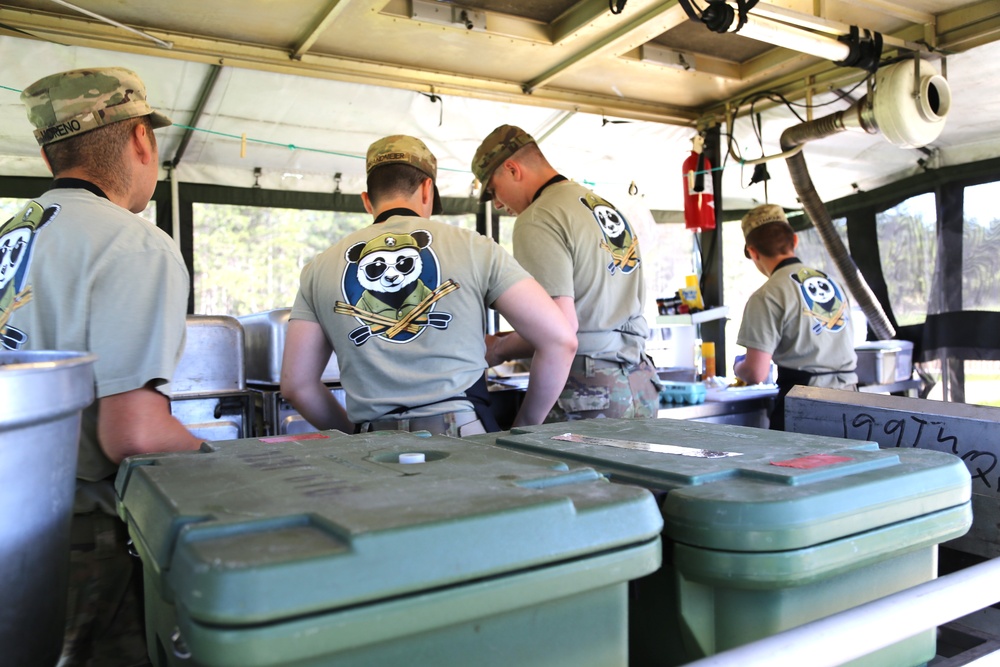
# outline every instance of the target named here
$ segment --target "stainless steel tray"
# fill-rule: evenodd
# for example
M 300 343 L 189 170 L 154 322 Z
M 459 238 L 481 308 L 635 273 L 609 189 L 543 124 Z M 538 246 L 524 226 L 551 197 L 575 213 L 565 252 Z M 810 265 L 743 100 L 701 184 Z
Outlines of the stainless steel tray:
M 244 335 L 247 381 L 254 384 L 280 385 L 280 373 L 290 308 L 283 308 L 266 311 L 237 318 L 244 331 Z M 321 375 L 325 384 L 338 382 L 340 378 L 339 368 L 335 352 Z
M 203 315 L 187 315 L 185 349 L 176 369 L 171 384 L 171 395 L 176 396 L 211 394 L 230 391 L 243 391 L 247 388 L 244 359 L 244 336 L 242 327 L 236 318 L 227 316 Z

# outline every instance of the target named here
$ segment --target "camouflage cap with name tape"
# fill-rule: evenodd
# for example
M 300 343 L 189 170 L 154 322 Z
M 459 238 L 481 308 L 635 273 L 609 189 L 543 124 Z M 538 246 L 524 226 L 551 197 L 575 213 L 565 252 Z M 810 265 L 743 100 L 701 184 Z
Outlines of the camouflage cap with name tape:
M 481 185 L 482 191 L 480 197 L 480 202 L 492 199 L 492 193 L 488 186 L 489 180 L 495 170 L 524 146 L 536 143 L 533 137 L 520 128 L 512 125 L 501 125 L 493 130 L 483 141 L 475 153 L 472 162 L 472 172 Z
M 766 224 L 778 222 L 782 223 L 789 224 L 786 216 L 783 210 L 780 206 L 773 204 L 766 204 L 755 207 L 743 216 L 741 222 L 742 231 L 745 239 L 754 230 Z
M 405 135 L 391 135 L 378 140 L 369 146 L 366 158 L 366 175 L 377 167 L 392 164 L 408 164 L 418 169 L 429 177 L 434 183 L 434 203 L 432 214 L 438 215 L 442 213 L 442 206 L 436 183 L 437 169 L 437 160 L 428 147 L 419 139 Z
M 125 68 L 110 67 L 73 70 L 49 75 L 30 85 L 21 94 L 21 100 L 26 105 L 28 119 L 36 128 L 34 132 L 38 144 L 42 146 L 73 137 L 103 126 L 141 116 L 149 116 L 154 129 L 172 125 L 172 121 L 166 116 L 151 109 L 148 103 L 144 84 L 136 73 Z

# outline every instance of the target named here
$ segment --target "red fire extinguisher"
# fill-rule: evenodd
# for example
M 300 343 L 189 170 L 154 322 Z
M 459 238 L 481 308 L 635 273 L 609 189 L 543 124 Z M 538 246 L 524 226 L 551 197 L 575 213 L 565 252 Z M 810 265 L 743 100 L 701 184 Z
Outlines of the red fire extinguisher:
M 691 152 L 684 162 L 682 168 L 684 187 L 684 204 L 685 228 L 693 230 L 715 229 L 715 212 L 713 188 L 711 173 L 711 164 L 702 151 L 704 140 L 699 134 L 692 139 L 693 147 Z

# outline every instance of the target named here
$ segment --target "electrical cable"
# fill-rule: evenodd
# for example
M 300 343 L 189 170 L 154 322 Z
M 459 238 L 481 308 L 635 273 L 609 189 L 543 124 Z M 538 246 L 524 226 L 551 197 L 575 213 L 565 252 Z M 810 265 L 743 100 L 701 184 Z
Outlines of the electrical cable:
M 786 159 L 802 150 L 803 146 L 796 146 L 789 150 L 770 156 L 764 155 L 760 114 L 756 112 L 756 105 L 760 102 L 766 100 L 785 106 L 800 123 L 807 122 L 796 109 L 814 110 L 846 100 L 854 102 L 850 98 L 851 93 L 867 83 L 874 73 L 869 72 L 866 76 L 856 83 L 848 91 L 830 90 L 838 97 L 818 104 L 795 102 L 789 100 L 782 94 L 776 91 L 759 91 L 746 96 L 738 101 L 734 109 L 729 115 L 728 123 L 732 127 L 742 107 L 749 104 L 749 113 L 754 136 L 761 150 L 761 158 L 746 159 L 735 145 L 735 136 L 733 132 L 726 133 L 727 157 L 732 156 L 741 166 L 762 164 L 775 159 Z

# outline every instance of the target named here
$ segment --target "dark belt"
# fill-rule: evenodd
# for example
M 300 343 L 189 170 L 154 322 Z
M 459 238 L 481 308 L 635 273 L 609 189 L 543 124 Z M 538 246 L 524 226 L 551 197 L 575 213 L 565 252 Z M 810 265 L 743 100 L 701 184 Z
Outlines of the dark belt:
M 776 384 L 778 385 L 780 394 L 782 396 L 790 391 L 793 386 L 800 385 L 809 385 L 810 380 L 815 377 L 831 375 L 841 375 L 854 373 L 856 369 L 827 371 L 819 371 L 815 372 L 785 367 L 779 365 Z

